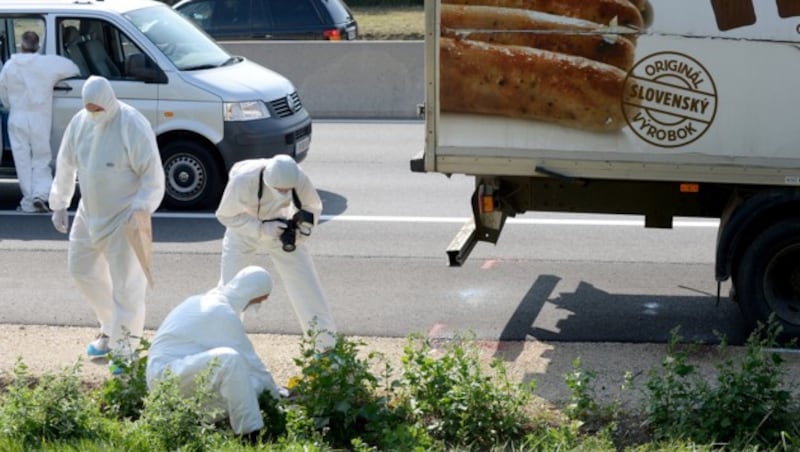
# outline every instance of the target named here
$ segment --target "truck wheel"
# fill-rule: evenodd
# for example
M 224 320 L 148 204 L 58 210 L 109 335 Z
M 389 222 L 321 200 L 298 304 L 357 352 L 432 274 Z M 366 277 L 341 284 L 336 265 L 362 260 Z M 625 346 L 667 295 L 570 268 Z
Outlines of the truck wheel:
M 166 192 L 163 204 L 168 207 L 182 210 L 211 208 L 216 207 L 221 195 L 223 187 L 222 172 L 220 166 L 209 149 L 195 142 L 187 140 L 178 140 L 167 143 L 161 150 L 162 160 L 165 173 Z
M 766 229 L 752 241 L 742 256 L 734 284 L 736 297 L 745 320 L 752 329 L 759 322 L 766 324 L 770 315 L 774 313 L 774 317 L 783 327 L 781 338 L 800 337 L 800 219 L 791 219 L 779 222 Z

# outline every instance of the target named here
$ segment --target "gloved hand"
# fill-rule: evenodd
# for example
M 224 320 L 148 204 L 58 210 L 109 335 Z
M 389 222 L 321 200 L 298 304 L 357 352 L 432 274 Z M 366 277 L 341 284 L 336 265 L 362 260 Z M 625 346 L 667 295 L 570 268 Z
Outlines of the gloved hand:
M 263 222 L 260 229 L 260 233 L 262 237 L 268 237 L 277 239 L 283 232 L 287 225 L 280 221 L 266 221 L 268 222 Z
M 296 236 L 296 243 L 298 246 L 306 241 L 311 234 L 313 226 L 313 224 L 309 223 L 302 223 L 298 228 Z
M 65 234 L 68 232 L 69 222 L 66 209 L 58 209 L 53 211 L 51 219 L 54 226 L 57 231 Z

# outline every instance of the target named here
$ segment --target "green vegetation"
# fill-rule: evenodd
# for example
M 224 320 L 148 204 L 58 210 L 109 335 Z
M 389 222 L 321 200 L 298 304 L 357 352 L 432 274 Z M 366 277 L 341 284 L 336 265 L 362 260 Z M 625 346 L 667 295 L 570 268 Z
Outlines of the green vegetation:
M 359 39 L 364 40 L 420 40 L 424 38 L 424 11 L 422 6 L 361 6 L 357 7 L 351 5 L 351 10 L 359 25 Z
M 775 325 L 759 330 L 748 338 L 745 357 L 738 362 L 727 360 L 718 365 L 716 382 L 710 383 L 696 373 L 696 368 L 687 361 L 687 353 L 677 350 L 678 335 L 674 332 L 669 355 L 662 362 L 661 372 L 654 369 L 646 385 L 648 397 L 646 417 L 657 439 L 681 438 L 702 444 L 723 444 L 735 450 L 751 448 L 767 448 L 788 443 L 794 444 L 794 449 L 800 446 L 800 425 L 795 414 L 800 406 L 783 384 L 784 372 L 781 367 L 783 361 L 779 354 L 764 351 L 775 343 L 780 331 Z
M 420 40 L 424 38 L 424 0 L 344 0 L 350 8 L 359 25 L 360 40 Z
M 211 368 L 198 378 L 198 389 L 192 397 L 182 396 L 175 378 L 166 378 L 148 393 L 144 380 L 147 343 L 139 349 L 136 360 L 123 367 L 123 374 L 94 389 L 82 386 L 77 376 L 80 363 L 57 374 L 33 377 L 20 361 L 0 394 L 0 451 L 55 450 L 93 451 L 110 450 L 151 451 L 274 450 L 287 451 L 372 450 L 424 451 L 577 450 L 607 451 L 800 450 L 800 422 L 795 415 L 799 404 L 783 383 L 785 376 L 780 356 L 768 350 L 778 336 L 778 329 L 761 328 L 748 340 L 743 357 L 721 361 L 714 378 L 699 375 L 676 331 L 661 366 L 651 370 L 642 389 L 647 399 L 641 412 L 624 412 L 616 402 L 606 407 L 595 401 L 595 373 L 581 368 L 580 357 L 573 360 L 573 370 L 563 377 L 572 397 L 560 411 L 541 407 L 535 400 L 536 381 L 512 382 L 501 360 L 481 361 L 479 349 L 467 337 L 439 342 L 416 336 L 409 337 L 398 369 L 392 369 L 385 357 L 375 351 L 363 357 L 359 350 L 364 344 L 339 336 L 335 347 L 323 353 L 315 352 L 313 337 L 303 340 L 295 362 L 301 371 L 291 384 L 293 395 L 278 401 L 265 392 L 259 400 L 266 426 L 254 443 L 234 435 L 220 413 L 208 409 Z

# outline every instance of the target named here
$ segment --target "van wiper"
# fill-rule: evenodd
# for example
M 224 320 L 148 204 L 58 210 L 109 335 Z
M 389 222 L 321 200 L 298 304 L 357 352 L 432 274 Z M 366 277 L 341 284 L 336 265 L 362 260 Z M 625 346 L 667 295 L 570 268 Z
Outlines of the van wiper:
M 220 64 L 205 64 L 183 68 L 182 70 L 188 71 L 208 69 L 211 69 L 219 67 L 227 66 L 240 61 L 240 57 L 235 56 L 229 58 L 224 62 Z
M 190 71 L 207 69 L 211 69 L 219 67 L 219 65 L 213 64 L 204 64 L 202 65 L 192 66 L 181 69 L 185 71 Z
M 227 66 L 231 64 L 236 63 L 240 61 L 240 57 L 236 56 L 233 56 L 228 59 L 222 64 L 219 66 Z

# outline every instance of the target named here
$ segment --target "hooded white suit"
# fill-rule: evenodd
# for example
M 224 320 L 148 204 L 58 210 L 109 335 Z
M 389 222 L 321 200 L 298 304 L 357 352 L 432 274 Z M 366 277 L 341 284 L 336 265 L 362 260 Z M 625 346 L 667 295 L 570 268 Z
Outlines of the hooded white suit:
M 165 178 L 154 134 L 148 120 L 134 108 L 117 100 L 110 83 L 104 78 L 91 76 L 83 87 L 83 104 L 93 103 L 106 109 L 96 119 L 85 108 L 78 112 L 68 124 L 58 153 L 55 176 L 49 200 L 51 208 L 55 211 L 67 209 L 72 199 L 77 175 L 80 183 L 81 197 L 69 239 L 68 263 L 69 271 L 96 314 L 103 334 L 110 336 L 109 344 L 113 352 L 128 354 L 136 343 L 126 343 L 127 336 L 141 337 L 144 325 L 147 282 L 144 271 L 123 230 L 124 224 L 130 220 L 134 211 L 154 212 L 159 206 L 165 191 Z
M 283 251 L 281 242 L 276 236 L 265 234 L 263 220 L 278 218 L 289 219 L 297 209 L 293 203 L 291 190 L 283 194 L 274 188 L 292 188 L 296 191 L 303 210 L 313 213 L 315 225 L 322 211 L 322 203 L 315 188 L 306 174 L 289 156 L 280 155 L 270 159 L 255 159 L 238 162 L 230 171 L 229 180 L 216 213 L 217 218 L 226 228 L 223 243 L 220 284 L 225 284 L 241 269 L 254 263 L 258 252 L 265 252 L 270 255 L 277 271 L 283 280 L 287 293 L 305 334 L 314 324 L 320 333 L 317 343 L 318 348 L 326 348 L 333 345 L 336 328 L 329 306 L 309 251 L 303 242 L 303 236 L 298 235 L 297 246 L 293 252 Z M 262 194 L 261 199 L 257 198 L 260 186 Z
M 8 133 L 22 197 L 19 205 L 23 211 L 35 211 L 32 199 L 37 198 L 47 202 L 52 181 L 52 172 L 50 166 L 52 155 L 50 140 L 52 116 L 53 88 L 59 80 L 79 75 L 79 68 L 69 59 L 55 55 L 43 55 L 36 53 L 15 53 L 4 65 L 0 74 L 0 101 L 9 108 Z
M 248 338 L 240 315 L 251 300 L 270 293 L 272 284 L 270 274 L 260 267 L 252 266 L 242 270 L 227 284 L 201 295 L 191 296 L 169 313 L 155 334 L 148 352 L 148 362 L 146 376 L 148 387 L 152 390 L 158 379 L 163 377 L 167 369 L 180 380 L 182 389 L 188 396 L 194 389 L 195 378 L 202 373 L 216 360 L 217 367 L 212 371 L 210 380 L 211 388 L 218 397 L 212 403 L 214 408 L 222 408 L 229 416 L 232 429 L 238 434 L 248 433 L 263 428 L 258 402 L 258 395 L 267 390 L 276 398 L 280 397 L 279 389 Z

